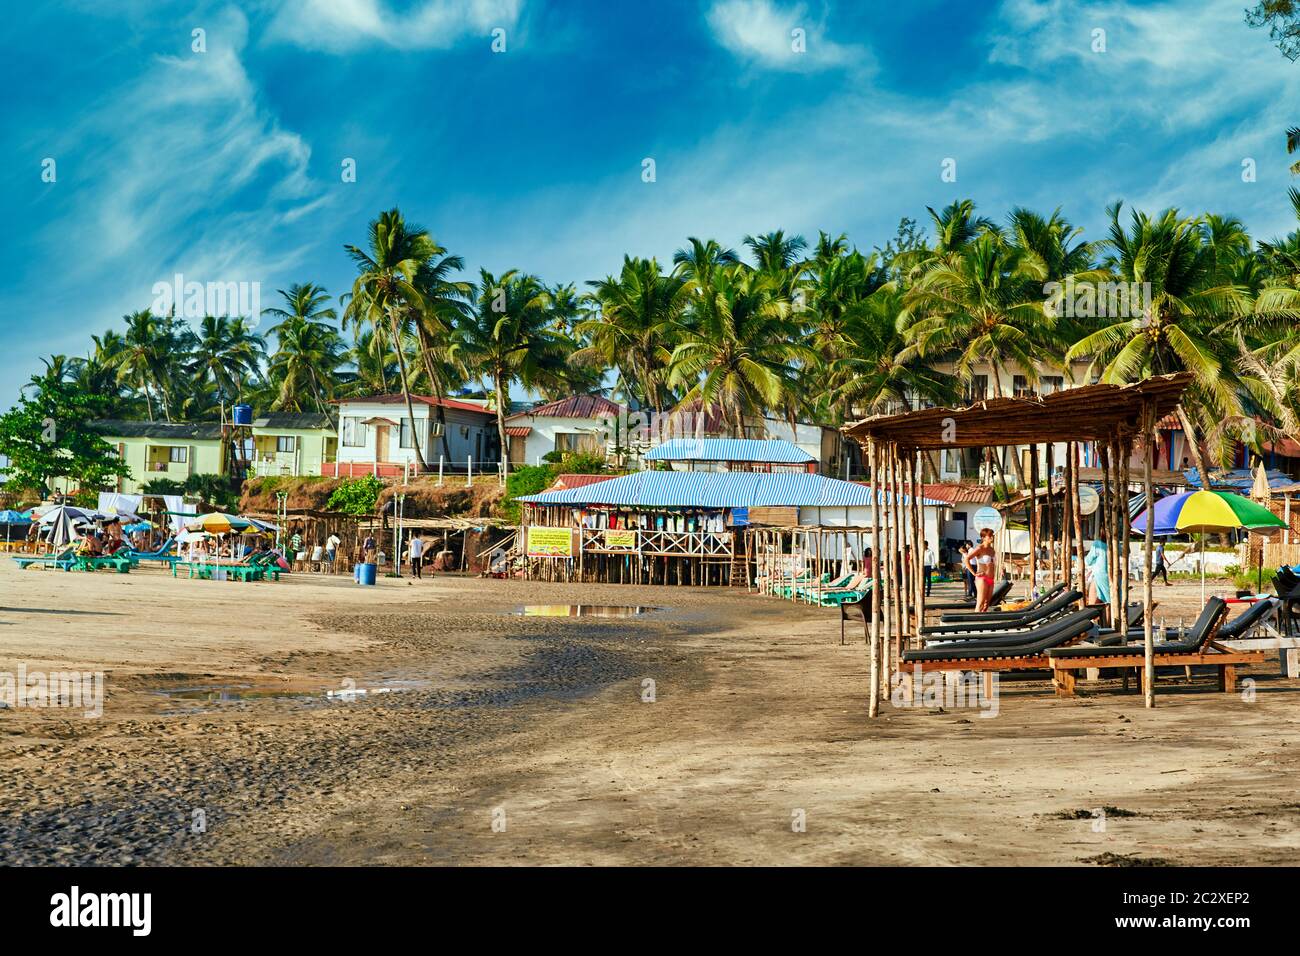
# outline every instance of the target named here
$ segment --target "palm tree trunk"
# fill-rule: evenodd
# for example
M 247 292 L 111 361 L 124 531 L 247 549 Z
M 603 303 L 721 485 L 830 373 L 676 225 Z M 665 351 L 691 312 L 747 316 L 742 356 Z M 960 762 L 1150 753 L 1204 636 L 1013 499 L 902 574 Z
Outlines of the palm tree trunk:
M 499 375 L 494 377 L 494 385 L 496 398 L 499 439 L 499 453 L 501 464 L 501 473 L 503 480 L 507 477 L 509 465 L 506 439 L 505 422 L 506 413 L 505 398 L 502 379 Z
M 1176 411 L 1184 434 L 1186 445 L 1194 466 L 1200 474 L 1201 488 L 1206 491 L 1210 490 L 1209 476 L 1204 464 L 1194 428 L 1184 409 L 1180 405 Z
M 411 396 L 404 353 L 401 344 L 400 330 L 395 313 L 390 311 L 390 319 L 394 341 L 394 347 L 397 355 L 401 377 L 402 390 L 409 418 L 413 444 L 417 460 L 423 470 L 428 471 L 428 466 L 421 450 Z M 400 445 L 400 425 L 399 427 L 399 447 Z
M 426 374 L 438 403 L 436 407 L 436 413 L 440 428 L 440 435 L 444 460 L 449 463 L 451 459 L 449 440 L 447 433 L 445 408 L 442 403 L 444 396 L 441 378 L 436 371 L 431 349 L 428 345 L 426 335 L 423 327 L 417 320 L 416 325 L 422 357 L 425 367 Z
M 1026 489 L 1027 481 L 1022 462 L 1016 446 L 1010 446 L 1019 489 Z M 994 363 L 991 367 L 993 385 L 996 397 L 1001 398 L 1005 397 L 1002 390 L 1000 379 L 1000 370 Z M 1003 476 L 1004 489 L 1005 491 L 1005 476 Z

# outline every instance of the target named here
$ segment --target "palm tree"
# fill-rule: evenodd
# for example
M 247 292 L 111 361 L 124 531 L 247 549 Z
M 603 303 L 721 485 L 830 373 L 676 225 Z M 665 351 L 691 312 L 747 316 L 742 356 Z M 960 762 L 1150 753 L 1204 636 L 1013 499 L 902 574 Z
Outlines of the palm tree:
M 527 388 L 534 388 L 554 380 L 566 362 L 563 337 L 557 334 L 552 295 L 537 277 L 510 270 L 497 277 L 485 270 L 480 270 L 480 279 L 471 309 L 462 319 L 454 333 L 452 349 L 455 356 L 490 382 L 495 397 L 502 476 L 508 471 L 507 439 L 505 421 L 508 411 L 508 397 L 511 386 L 518 383 Z
M 623 389 L 645 409 L 660 411 L 668 407 L 667 373 L 674 345 L 677 324 L 690 293 L 686 279 L 678 274 L 664 275 L 656 260 L 625 257 L 620 274 L 586 283 L 592 288 L 586 299 L 599 309 L 596 315 L 577 324 L 576 332 L 585 338 L 585 345 L 574 353 L 571 360 L 574 364 L 616 369 Z
M 175 321 L 170 318 L 161 318 L 146 310 L 123 316 L 127 326 L 117 358 L 118 380 L 132 382 L 144 394 L 149 421 L 153 421 L 153 394 L 157 395 L 167 422 L 171 420 L 169 389 L 172 363 L 182 357 L 187 343 L 177 329 Z
M 407 224 L 397 208 L 382 213 L 369 224 L 368 249 L 350 245 L 344 246 L 359 270 L 343 318 L 359 325 L 364 324 L 389 337 L 389 345 L 398 359 L 402 392 L 408 413 L 416 459 L 424 469 L 429 468 L 418 438 L 403 340 L 405 327 L 424 307 L 423 296 L 415 283 L 417 274 L 440 249 L 425 230 Z
M 1183 217 L 1173 208 L 1154 218 L 1134 210 L 1128 231 L 1119 223 L 1120 203 L 1109 208 L 1111 223 L 1107 264 L 1123 282 L 1150 284 L 1145 316 L 1112 322 L 1083 337 L 1068 350 L 1065 358 L 1090 357 L 1103 382 L 1120 383 L 1181 371 L 1191 372 L 1194 377 L 1178 413 L 1193 463 L 1201 473 L 1202 488 L 1209 485 L 1194 419 L 1207 431 L 1213 423 L 1242 416 L 1241 383 L 1236 373 L 1236 333 L 1256 309 L 1248 291 L 1224 276 L 1222 234 L 1203 217 Z
M 282 320 L 269 330 L 276 338 L 276 348 L 268 365 L 268 377 L 275 387 L 273 405 L 276 410 L 303 411 L 303 393 L 310 397 L 310 406 L 323 413 L 327 411 L 327 403 L 335 394 L 338 383 L 338 370 L 343 360 L 344 344 L 335 325 L 337 314 L 330 304 L 331 299 L 325 288 L 312 283 L 292 284 L 288 290 L 278 290 L 284 301 L 284 308 L 269 308 L 267 313 Z
M 1038 362 L 1049 355 L 1045 346 L 1055 321 L 1043 307 L 1042 285 L 1046 274 L 1042 260 L 1008 243 L 997 233 L 987 229 L 953 251 L 933 259 L 915 284 L 904 296 L 905 311 L 899 315 L 907 345 L 897 358 L 905 364 L 917 359 L 952 357 L 956 378 L 969 383 L 977 367 L 988 365 L 995 396 L 1003 397 L 1002 378 L 1012 368 L 1022 372 L 1030 385 L 1036 384 Z M 1021 488 L 1027 481 L 1019 455 L 1012 455 Z
M 695 237 L 688 237 L 688 247 L 677 249 L 673 256 L 676 273 L 689 281 L 706 284 L 713 272 L 718 269 L 738 264 L 740 260 L 738 254 L 732 249 L 723 247 L 715 240 L 701 240 Z
M 419 308 L 412 316 L 421 362 L 431 393 L 439 400 L 435 407 L 444 458 L 450 462 L 451 457 L 445 409 L 441 401 L 462 378 L 460 367 L 449 358 L 452 330 L 465 315 L 474 290 L 471 282 L 451 278 L 452 274 L 464 268 L 463 257 L 448 254 L 446 249 L 431 240 L 432 247 L 426 260 L 417 271 L 414 284 L 422 296 Z
M 699 287 L 679 326 L 679 342 L 673 350 L 669 382 L 684 391 L 678 410 L 719 408 L 735 437 L 743 437 L 746 416 L 761 416 L 769 410 L 782 412 L 792 419 L 799 397 L 796 382 L 799 364 L 813 360 L 813 352 L 800 342 L 789 301 L 777 294 L 777 279 L 736 265 L 715 270 L 707 284 Z
M 187 370 L 200 380 L 212 382 L 219 403 L 226 404 L 239 398 L 245 382 L 258 376 L 265 353 L 265 344 L 262 338 L 250 330 L 242 317 L 206 316 L 200 321 L 194 357 Z

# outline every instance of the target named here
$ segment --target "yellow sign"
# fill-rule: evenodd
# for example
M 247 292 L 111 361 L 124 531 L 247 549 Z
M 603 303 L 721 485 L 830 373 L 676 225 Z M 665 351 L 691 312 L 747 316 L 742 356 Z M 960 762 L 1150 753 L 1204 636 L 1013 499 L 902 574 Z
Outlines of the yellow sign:
M 527 556 L 532 557 L 556 557 L 569 558 L 573 557 L 572 534 L 570 528 L 555 528 L 531 526 L 527 530 Z
M 605 530 L 604 535 L 604 543 L 606 548 L 614 549 L 614 548 L 635 550 L 637 543 L 636 530 Z

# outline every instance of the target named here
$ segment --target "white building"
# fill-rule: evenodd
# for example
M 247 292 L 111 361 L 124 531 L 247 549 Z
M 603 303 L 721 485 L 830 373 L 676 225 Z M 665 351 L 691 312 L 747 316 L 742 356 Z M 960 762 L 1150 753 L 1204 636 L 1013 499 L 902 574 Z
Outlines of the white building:
M 506 418 L 506 430 L 509 443 L 509 461 L 512 466 L 537 464 L 551 451 L 606 454 L 610 444 L 627 442 L 625 436 L 620 437 L 620 431 L 628 428 L 629 414 L 626 407 L 600 396 L 579 395 L 541 404 Z M 629 416 L 634 425 L 638 414 L 634 412 Z
M 335 473 L 342 478 L 370 474 L 382 477 L 400 476 L 412 467 L 419 467 L 414 445 L 417 439 L 430 471 L 437 471 L 440 460 L 445 470 L 463 472 L 469 468 L 495 471 L 499 460 L 499 440 L 495 413 L 482 402 L 411 395 L 415 419 L 413 424 L 408 416 L 404 395 L 392 394 L 337 400 L 339 433 Z

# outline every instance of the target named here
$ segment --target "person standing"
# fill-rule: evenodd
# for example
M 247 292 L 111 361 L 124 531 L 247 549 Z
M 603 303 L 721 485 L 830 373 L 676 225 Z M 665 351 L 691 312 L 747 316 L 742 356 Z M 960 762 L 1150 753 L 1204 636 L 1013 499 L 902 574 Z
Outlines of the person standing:
M 418 530 L 409 542 L 409 554 L 412 574 L 416 579 L 421 578 L 421 569 L 423 561 L 424 543 Z
M 925 598 L 931 596 L 931 577 L 933 569 L 937 563 L 937 557 L 929 542 L 927 540 L 924 544 L 923 569 L 924 593 Z
M 970 540 L 965 540 L 959 549 L 959 556 L 965 588 L 965 595 L 967 599 L 973 600 L 976 596 L 975 581 L 975 576 L 967 564 L 967 559 L 974 546 Z
M 990 528 L 981 529 L 979 546 L 969 550 L 964 559 L 964 565 L 975 578 L 976 602 L 976 612 L 988 611 L 994 583 L 996 551 L 993 546 L 994 533 Z
M 376 559 L 376 542 L 373 533 L 368 533 L 362 544 L 362 563 L 375 563 Z
M 1154 584 L 1154 576 L 1159 576 L 1163 579 L 1166 586 L 1171 586 L 1167 574 L 1167 567 L 1165 553 L 1165 542 L 1159 541 L 1154 556 L 1154 566 L 1152 580 Z
M 341 540 L 336 533 L 331 533 L 328 538 L 326 544 L 326 548 L 327 558 L 332 570 L 334 566 L 338 550 L 341 544 Z

